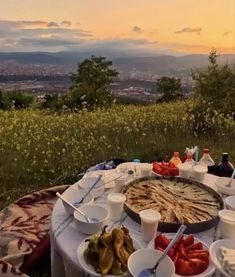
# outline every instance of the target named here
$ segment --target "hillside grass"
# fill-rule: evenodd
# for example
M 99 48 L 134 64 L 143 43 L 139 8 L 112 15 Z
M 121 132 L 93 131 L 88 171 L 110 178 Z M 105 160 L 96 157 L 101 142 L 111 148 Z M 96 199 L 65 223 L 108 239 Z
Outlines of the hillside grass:
M 142 161 L 167 160 L 171 158 L 173 151 L 178 151 L 183 154 L 186 146 L 199 145 L 200 149 L 207 147 L 211 150 L 212 157 L 218 162 L 222 152 L 230 152 L 231 162 L 235 162 L 235 150 L 234 146 L 235 136 L 235 122 L 220 115 L 210 120 L 213 124 L 213 128 L 206 132 L 200 131 L 200 135 L 194 132 L 195 120 L 193 115 L 187 112 L 185 102 L 176 102 L 168 104 L 158 104 L 146 106 L 116 105 L 107 110 L 98 110 L 91 112 L 84 111 L 77 113 L 69 113 L 57 114 L 50 111 L 32 110 L 24 110 L 0 111 L 0 208 L 29 191 L 58 184 L 75 182 L 78 174 L 86 170 L 89 166 L 111 158 L 120 158 L 128 160 L 138 158 Z M 187 103 L 192 106 L 192 102 Z

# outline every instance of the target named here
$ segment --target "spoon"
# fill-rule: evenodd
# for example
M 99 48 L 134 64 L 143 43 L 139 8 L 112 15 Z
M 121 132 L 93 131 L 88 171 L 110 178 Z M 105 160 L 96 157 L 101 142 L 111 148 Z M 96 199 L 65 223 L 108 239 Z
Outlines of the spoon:
M 138 275 L 137 277 L 154 277 L 156 273 L 157 268 L 162 260 L 163 260 L 170 250 L 174 245 L 175 243 L 180 237 L 184 232 L 186 228 L 186 226 L 185 225 L 181 225 L 177 232 L 175 236 L 171 241 L 163 253 L 157 261 L 153 268 L 149 268 L 143 269 Z
M 233 179 L 235 175 L 235 167 L 232 174 L 232 175 L 228 184 L 225 185 L 225 187 L 231 187 L 231 184 Z
M 67 204 L 73 209 L 84 217 L 88 223 L 93 223 L 99 221 L 96 219 L 91 218 L 93 219 L 91 219 L 88 217 L 81 211 L 71 203 L 67 200 L 58 192 L 55 194 L 63 201 Z
M 92 186 L 89 188 L 87 192 L 79 202 L 76 202 L 76 205 L 81 204 L 82 204 L 87 195 L 91 192 L 92 188 L 93 190 L 94 188 L 98 183 L 102 177 L 102 175 L 99 175 Z

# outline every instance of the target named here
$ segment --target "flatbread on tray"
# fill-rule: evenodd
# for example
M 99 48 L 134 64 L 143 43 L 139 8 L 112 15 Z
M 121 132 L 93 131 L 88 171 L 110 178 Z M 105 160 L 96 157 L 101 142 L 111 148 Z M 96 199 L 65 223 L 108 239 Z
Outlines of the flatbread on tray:
M 161 213 L 161 222 L 170 223 L 191 224 L 210 220 L 218 216 L 218 212 L 221 208 L 221 204 L 214 195 L 202 187 L 198 186 L 195 184 L 190 184 L 173 180 L 159 179 L 154 179 L 150 178 L 127 186 L 123 191 L 126 197 L 126 201 L 125 204 L 129 209 L 138 214 L 142 210 L 151 208 Z

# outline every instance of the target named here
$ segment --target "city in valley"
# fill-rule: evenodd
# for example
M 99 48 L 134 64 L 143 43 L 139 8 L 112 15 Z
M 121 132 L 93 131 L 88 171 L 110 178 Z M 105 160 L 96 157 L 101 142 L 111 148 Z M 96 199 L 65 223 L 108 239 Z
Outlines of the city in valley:
M 46 94 L 61 93 L 65 93 L 70 89 L 71 82 L 69 77 L 71 73 L 76 71 L 79 64 L 83 61 L 86 56 L 78 53 L 74 53 L 74 58 L 71 60 L 72 53 L 69 53 L 70 60 L 67 53 L 56 53 L 14 53 L 10 54 L 0 53 L 0 89 L 3 91 L 9 91 L 20 90 L 35 93 L 38 97 L 42 97 Z M 193 84 L 191 74 L 193 70 L 200 69 L 207 66 L 207 55 L 191 55 L 179 57 L 164 55 L 166 56 L 146 57 L 116 57 L 112 59 L 113 66 L 119 73 L 117 80 L 112 85 L 112 90 L 117 98 L 129 100 L 134 100 L 146 102 L 151 102 L 155 100 L 156 96 L 156 83 L 159 78 L 164 76 L 180 78 L 184 95 L 191 94 Z M 221 63 L 233 63 L 235 59 L 235 55 L 221 55 L 219 61 Z

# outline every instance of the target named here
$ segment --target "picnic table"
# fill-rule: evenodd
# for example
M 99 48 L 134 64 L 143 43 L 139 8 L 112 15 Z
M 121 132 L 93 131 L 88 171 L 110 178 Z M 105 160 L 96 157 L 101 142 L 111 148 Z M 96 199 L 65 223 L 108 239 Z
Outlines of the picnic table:
M 77 257 L 77 249 L 79 245 L 87 236 L 87 235 L 80 233 L 77 229 L 72 215 L 68 215 L 65 210 L 62 202 L 59 198 L 55 204 L 52 215 L 51 234 L 51 261 L 52 277 L 69 277 L 88 276 L 80 267 Z M 130 218 L 124 211 L 121 220 L 116 222 L 109 221 L 109 226 L 113 227 L 122 224 L 129 229 L 132 237 L 136 239 L 146 248 L 147 243 L 143 241 L 141 231 L 141 226 Z M 194 234 L 195 237 L 205 242 L 208 246 L 215 240 L 219 239 L 218 232 L 218 228 L 214 227 L 204 232 Z M 215 183 L 218 177 L 207 173 L 203 182 L 206 185 L 217 191 Z M 96 203 L 107 208 L 107 195 L 114 189 L 110 188 L 105 193 L 95 200 Z M 69 190 L 79 190 L 78 184 L 76 183 L 67 189 Z M 214 276 L 219 277 L 223 276 L 219 272 L 215 272 Z

